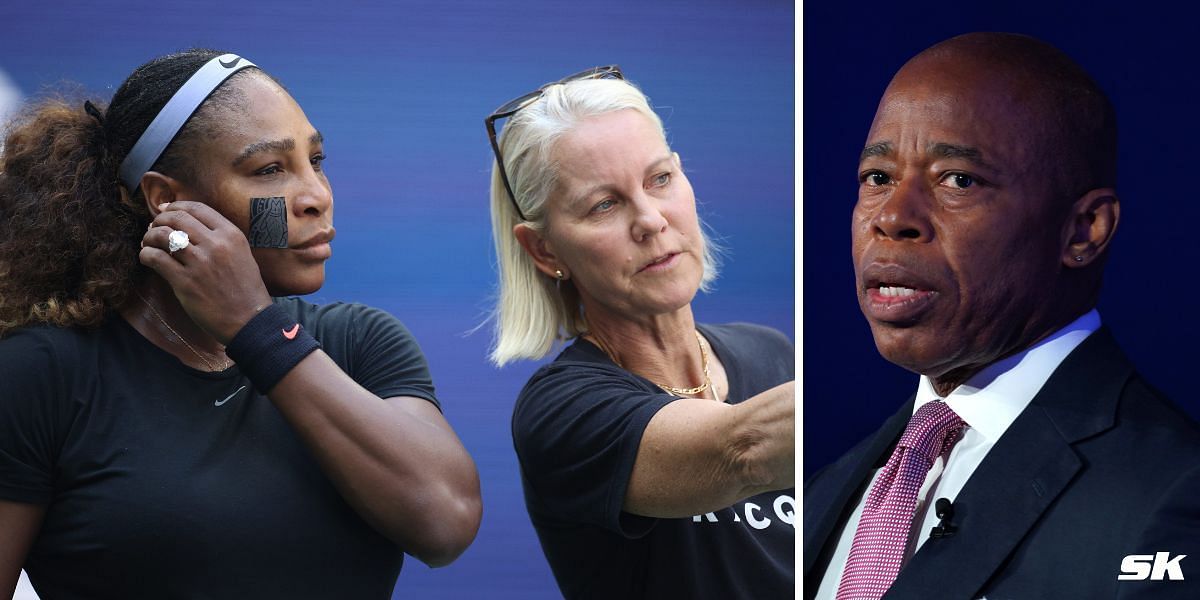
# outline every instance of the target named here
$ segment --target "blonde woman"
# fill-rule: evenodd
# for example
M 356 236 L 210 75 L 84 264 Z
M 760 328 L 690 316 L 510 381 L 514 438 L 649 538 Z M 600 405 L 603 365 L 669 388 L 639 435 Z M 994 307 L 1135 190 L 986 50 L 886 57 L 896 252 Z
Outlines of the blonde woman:
M 647 98 L 614 67 L 600 67 L 572 76 L 504 104 L 486 120 L 497 160 L 492 177 L 491 210 L 501 278 L 496 341 L 491 357 L 497 365 L 548 355 L 561 337 L 574 340 L 553 362 L 540 369 L 522 390 L 513 415 L 514 442 L 520 460 L 527 508 L 562 592 L 569 598 L 791 598 L 794 586 L 794 350 L 786 335 L 749 324 L 707 325 L 695 323 L 690 302 L 717 274 L 711 248 L 701 229 L 692 189 Z M 495 125 L 505 120 L 499 137 Z

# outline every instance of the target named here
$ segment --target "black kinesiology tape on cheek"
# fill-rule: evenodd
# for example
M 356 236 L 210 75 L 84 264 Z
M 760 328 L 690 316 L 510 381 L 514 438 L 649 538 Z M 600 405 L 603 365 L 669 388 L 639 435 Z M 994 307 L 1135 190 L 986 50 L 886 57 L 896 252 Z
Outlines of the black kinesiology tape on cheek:
M 288 232 L 286 202 L 284 197 L 250 198 L 250 223 L 248 235 L 249 246 L 256 248 L 288 248 Z

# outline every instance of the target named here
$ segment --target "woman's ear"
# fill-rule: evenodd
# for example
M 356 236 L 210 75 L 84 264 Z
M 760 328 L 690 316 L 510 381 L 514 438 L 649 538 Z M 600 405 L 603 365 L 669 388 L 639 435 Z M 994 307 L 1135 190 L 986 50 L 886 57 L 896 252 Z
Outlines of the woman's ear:
M 552 278 L 564 280 L 567 276 L 567 267 L 560 262 L 551 245 L 540 232 L 527 224 L 521 223 L 513 227 L 513 234 L 526 253 L 531 257 L 539 271 Z
M 178 199 L 183 185 L 176 179 L 155 171 L 149 171 L 142 176 L 141 185 L 146 206 L 152 218 L 158 215 L 161 211 L 158 207 L 163 204 L 169 203 Z

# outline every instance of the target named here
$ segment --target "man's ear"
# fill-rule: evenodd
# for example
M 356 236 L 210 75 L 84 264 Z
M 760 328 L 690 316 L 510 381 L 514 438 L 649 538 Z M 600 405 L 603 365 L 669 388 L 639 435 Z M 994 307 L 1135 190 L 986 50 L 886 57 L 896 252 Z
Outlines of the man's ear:
M 1066 267 L 1075 268 L 1089 265 L 1102 255 L 1114 236 L 1118 226 L 1120 213 L 1119 200 L 1113 188 L 1101 188 L 1087 192 L 1074 203 L 1064 231 L 1065 240 L 1061 260 Z
M 554 279 L 565 279 L 569 278 L 567 267 L 560 262 L 549 243 L 540 232 L 527 224 L 523 223 L 515 225 L 512 232 L 524 250 L 533 260 L 539 271 Z
M 142 176 L 141 187 L 146 205 L 152 219 L 160 213 L 159 205 L 169 203 L 181 198 L 183 186 L 179 180 L 155 171 L 148 171 Z

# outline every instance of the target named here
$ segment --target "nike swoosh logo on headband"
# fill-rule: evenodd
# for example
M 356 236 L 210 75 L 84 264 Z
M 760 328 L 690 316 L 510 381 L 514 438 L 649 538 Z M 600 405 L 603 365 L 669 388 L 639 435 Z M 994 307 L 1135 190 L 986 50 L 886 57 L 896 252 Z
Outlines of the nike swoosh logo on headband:
M 226 68 L 232 68 L 238 64 L 242 59 L 241 57 L 235 57 L 229 62 L 222 60 L 218 61 L 220 65 Z

